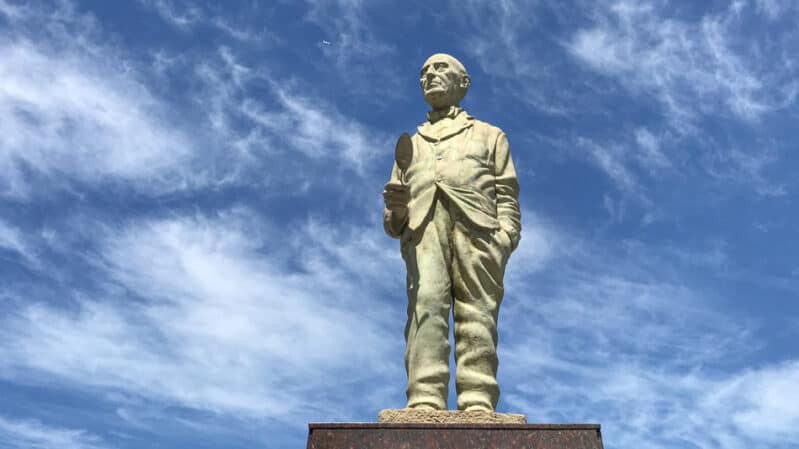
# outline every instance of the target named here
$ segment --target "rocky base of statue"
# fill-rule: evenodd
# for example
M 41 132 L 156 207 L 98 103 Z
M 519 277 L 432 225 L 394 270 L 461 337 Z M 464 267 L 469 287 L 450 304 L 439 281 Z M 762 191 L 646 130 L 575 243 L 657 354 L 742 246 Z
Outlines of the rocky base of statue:
M 457 423 L 461 424 L 468 423 L 493 424 L 527 424 L 525 416 L 520 414 L 500 413 L 477 411 L 429 410 L 404 408 L 406 409 L 388 409 L 380 411 L 378 418 L 378 423 Z
M 599 424 L 559 424 L 443 423 L 311 423 L 309 427 L 308 449 L 398 449 L 402 448 L 423 449 L 587 449 L 603 449 Z

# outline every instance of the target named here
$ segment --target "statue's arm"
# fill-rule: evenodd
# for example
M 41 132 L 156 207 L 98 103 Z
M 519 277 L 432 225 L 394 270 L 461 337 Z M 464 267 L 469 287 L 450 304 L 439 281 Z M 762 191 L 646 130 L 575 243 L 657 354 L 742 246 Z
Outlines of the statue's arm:
M 407 208 L 406 213 L 402 216 L 398 216 L 387 207 L 384 207 L 383 216 L 384 231 L 391 237 L 396 238 L 400 238 L 405 226 L 407 225 L 408 219 Z M 399 172 L 396 161 L 393 166 L 389 183 L 400 183 Z
M 507 136 L 504 132 L 500 132 L 495 145 L 495 183 L 497 203 L 497 216 L 501 229 L 508 233 L 511 239 L 513 250 L 517 247 L 521 237 L 521 214 L 518 200 L 519 190 L 518 180 L 509 147 Z

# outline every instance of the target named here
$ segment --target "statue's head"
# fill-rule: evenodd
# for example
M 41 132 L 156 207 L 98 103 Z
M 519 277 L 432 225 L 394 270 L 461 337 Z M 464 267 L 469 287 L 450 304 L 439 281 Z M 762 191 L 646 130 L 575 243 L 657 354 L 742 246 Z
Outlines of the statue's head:
M 420 83 L 425 100 L 433 109 L 442 109 L 459 104 L 466 94 L 470 83 L 470 79 L 462 63 L 450 55 L 441 53 L 430 56 L 423 65 L 420 75 Z

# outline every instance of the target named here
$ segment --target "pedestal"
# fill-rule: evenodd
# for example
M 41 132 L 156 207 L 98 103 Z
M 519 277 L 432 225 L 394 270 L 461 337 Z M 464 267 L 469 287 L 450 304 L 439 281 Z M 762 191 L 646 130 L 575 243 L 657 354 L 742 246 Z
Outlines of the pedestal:
M 600 426 L 596 424 L 445 424 L 412 423 L 310 423 L 307 449 L 602 449 Z

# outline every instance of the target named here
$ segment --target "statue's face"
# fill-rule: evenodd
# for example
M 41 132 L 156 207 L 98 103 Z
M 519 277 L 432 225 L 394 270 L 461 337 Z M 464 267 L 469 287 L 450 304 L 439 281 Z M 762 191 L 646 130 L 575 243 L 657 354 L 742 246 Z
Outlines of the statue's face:
M 420 75 L 420 84 L 426 102 L 434 109 L 439 109 L 459 104 L 469 84 L 469 77 L 461 72 L 462 65 L 451 56 L 444 54 L 437 54 L 430 57 L 423 65 Z

